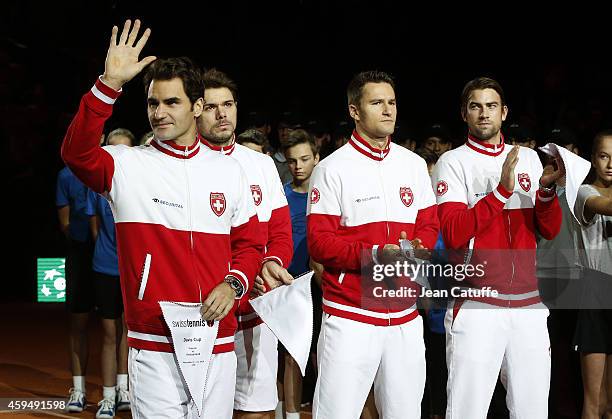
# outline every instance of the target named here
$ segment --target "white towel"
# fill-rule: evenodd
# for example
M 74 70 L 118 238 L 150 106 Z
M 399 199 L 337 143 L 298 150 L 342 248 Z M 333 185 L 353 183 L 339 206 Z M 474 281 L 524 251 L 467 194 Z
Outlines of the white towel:
M 591 163 L 561 146 L 551 143 L 539 148 L 541 151 L 556 158 L 560 157 L 565 167 L 565 181 L 566 191 L 565 196 L 567 200 L 569 208 L 576 221 L 578 221 L 574 212 L 574 205 L 577 197 L 578 189 L 583 182 L 589 172 L 591 167 Z
M 290 286 L 280 286 L 250 301 L 253 308 L 287 350 L 299 366 L 304 377 L 310 351 L 313 329 L 313 306 L 311 290 L 311 279 L 314 272 L 312 271 L 299 277 Z

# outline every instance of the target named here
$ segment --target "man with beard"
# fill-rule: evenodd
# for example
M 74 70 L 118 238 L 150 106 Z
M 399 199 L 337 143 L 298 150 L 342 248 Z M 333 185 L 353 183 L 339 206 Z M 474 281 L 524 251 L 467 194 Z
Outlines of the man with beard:
M 536 231 L 545 239 L 552 239 L 560 230 L 561 214 L 554 183 L 564 172 L 548 166 L 544 171 L 536 152 L 522 146 L 506 147 L 500 128 L 508 113 L 502 88 L 495 80 L 482 77 L 468 82 L 462 91 L 461 114 L 468 127 L 468 141 L 462 146 L 444 153 L 434 169 L 433 178 L 443 239 L 448 249 L 464 249 L 463 265 L 484 265 L 484 277 L 464 281 L 460 286 L 478 288 L 489 286 L 499 294 L 451 301 L 454 307 L 446 312 L 445 327 L 447 335 L 448 397 L 446 417 L 452 419 L 485 419 L 499 373 L 508 392 L 507 403 L 512 417 L 546 419 L 550 373 L 550 347 L 547 328 L 548 309 L 541 303 L 535 272 Z M 539 187 L 534 184 L 538 178 Z
M 268 156 L 236 143 L 234 133 L 237 122 L 237 86 L 227 75 L 215 68 L 204 72 L 203 79 L 205 88 L 203 111 L 197 122 L 203 144 L 212 152 L 220 153 L 238 161 L 247 176 L 260 225 L 261 241 L 267 245 L 259 278 L 254 278 L 259 292 L 292 282 L 293 278 L 286 269 L 290 264 L 293 253 L 291 222 L 289 209 L 278 173 L 272 159 Z M 252 419 L 265 417 L 275 409 L 278 402 L 276 383 L 278 366 L 277 339 L 250 306 L 247 295 L 237 308 L 238 328 L 235 339 L 235 349 L 238 361 L 234 408 L 236 417 Z

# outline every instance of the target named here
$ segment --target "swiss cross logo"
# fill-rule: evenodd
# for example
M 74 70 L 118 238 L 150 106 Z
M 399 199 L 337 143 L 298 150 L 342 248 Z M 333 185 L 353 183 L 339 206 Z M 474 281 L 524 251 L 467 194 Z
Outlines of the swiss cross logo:
M 519 184 L 521 187 L 525 192 L 529 192 L 529 191 L 531 187 L 531 181 L 529 175 L 526 173 L 519 173 L 518 176 L 518 180 Z
M 223 193 L 211 193 L 210 196 L 210 203 L 212 211 L 218 216 L 220 217 L 225 211 L 226 207 L 226 202 L 225 197 Z
M 413 203 L 414 197 L 410 187 L 400 187 L 399 193 L 401 201 L 407 207 L 411 207 L 409 206 Z
M 256 206 L 260 205 L 262 201 L 262 193 L 261 189 L 259 185 L 250 185 L 251 190 L 253 199 Z
M 316 204 L 320 199 L 320 193 L 318 189 L 317 188 L 313 188 L 311 192 L 311 194 L 310 198 L 311 204 Z
M 436 190 L 435 191 L 437 195 L 437 196 L 441 196 L 445 194 L 448 190 L 448 186 L 446 182 L 444 181 L 439 181 L 436 186 Z

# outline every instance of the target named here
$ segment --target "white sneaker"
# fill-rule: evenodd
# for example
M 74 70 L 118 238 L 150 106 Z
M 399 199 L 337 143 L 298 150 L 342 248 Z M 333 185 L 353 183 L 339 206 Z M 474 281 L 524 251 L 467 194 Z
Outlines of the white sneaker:
M 96 419 L 113 419 L 115 416 L 115 401 L 111 399 L 102 399 L 98 404 L 99 408 L 96 414 Z
M 129 391 L 122 387 L 116 387 L 116 411 L 129 411 L 131 406 L 130 401 Z
M 82 412 L 87 407 L 86 394 L 73 388 L 71 388 L 69 392 L 69 399 L 66 406 L 66 412 L 77 413 Z

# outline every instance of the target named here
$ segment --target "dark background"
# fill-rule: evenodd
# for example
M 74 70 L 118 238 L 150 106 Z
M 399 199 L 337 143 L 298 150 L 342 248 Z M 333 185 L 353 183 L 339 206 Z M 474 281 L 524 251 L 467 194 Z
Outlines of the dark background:
M 35 293 L 35 257 L 64 256 L 64 244 L 56 222 L 55 188 L 56 174 L 63 166 L 59 154 L 60 142 L 81 97 L 103 71 L 104 59 L 112 24 L 121 25 L 125 18 L 139 18 L 154 31 L 142 55 L 173 56 L 188 55 L 203 67 L 219 67 L 237 81 L 240 88 L 239 114 L 252 110 L 267 111 L 272 117 L 290 109 L 308 119 L 317 118 L 331 124 L 346 117 L 345 88 L 352 75 L 361 70 L 378 69 L 391 73 L 397 80 L 398 119 L 416 131 L 431 122 L 444 122 L 458 139 L 466 134 L 458 112 L 459 94 L 466 81 L 484 74 L 501 81 L 510 110 L 509 120 L 519 121 L 534 129 L 541 144 L 546 143 L 546 132 L 560 123 L 574 129 L 585 153 L 596 130 L 612 127 L 611 109 L 612 82 L 609 63 L 608 13 L 586 4 L 565 6 L 528 4 L 508 3 L 464 3 L 460 9 L 440 3 L 420 4 L 405 2 L 322 2 L 289 0 L 281 2 L 179 2 L 73 1 L 47 2 L 3 1 L 0 17 L 0 140 L 2 156 L 4 230 L 4 290 L 0 301 L 33 300 Z M 138 138 L 148 130 L 143 89 L 139 78 L 128 84 L 104 132 L 121 126 L 132 130 Z

